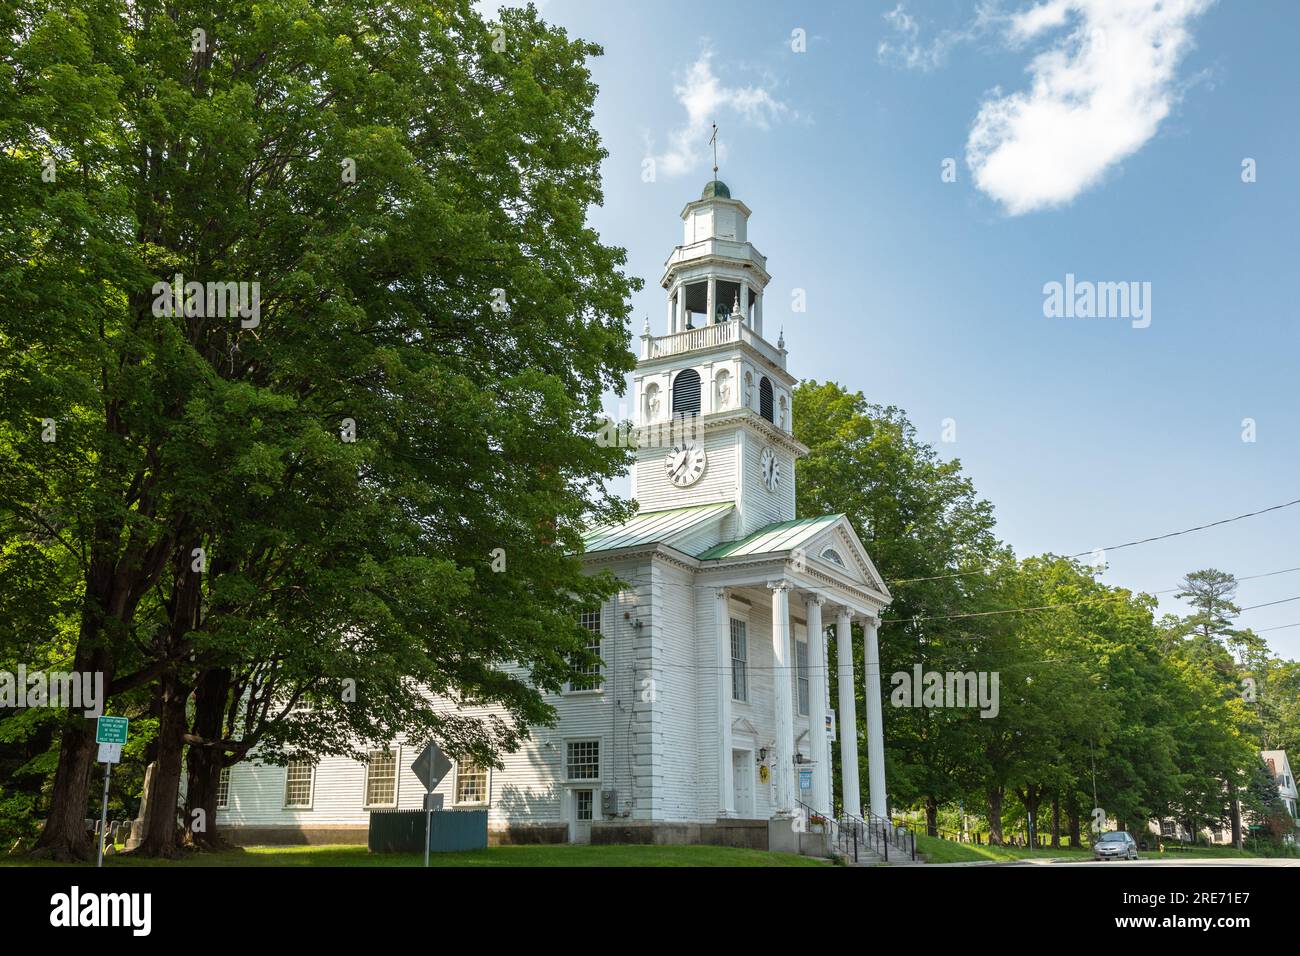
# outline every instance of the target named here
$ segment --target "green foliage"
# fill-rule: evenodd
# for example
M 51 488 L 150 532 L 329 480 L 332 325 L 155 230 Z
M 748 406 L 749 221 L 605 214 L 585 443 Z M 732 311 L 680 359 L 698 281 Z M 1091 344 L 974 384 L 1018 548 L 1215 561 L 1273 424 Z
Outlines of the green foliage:
M 230 705 L 217 732 L 222 750 L 240 757 L 251 744 L 345 753 L 403 731 L 491 761 L 532 724 L 554 717 L 543 692 L 560 687 L 584 652 L 575 610 L 611 592 L 612 581 L 585 576 L 575 555 L 585 523 L 626 513 L 603 486 L 626 465 L 626 452 L 593 441 L 602 390 L 620 389 L 633 360 L 628 349 L 626 257 L 586 226 L 586 209 L 600 201 L 601 145 L 591 124 L 595 88 L 585 61 L 601 50 L 542 22 L 533 8 L 502 11 L 499 34 L 466 0 L 215 1 L 178 7 L 157 2 L 19 0 L 0 14 L 0 72 L 11 91 L 0 110 L 0 528 L 5 658 L 89 663 L 108 672 L 115 706 L 136 716 L 154 708 L 165 685 L 183 697 L 206 675 L 220 673 Z M 188 283 L 258 283 L 260 315 L 170 314 L 156 284 L 180 273 Z M 415 682 L 441 695 L 504 708 L 506 719 L 491 721 L 434 711 Z

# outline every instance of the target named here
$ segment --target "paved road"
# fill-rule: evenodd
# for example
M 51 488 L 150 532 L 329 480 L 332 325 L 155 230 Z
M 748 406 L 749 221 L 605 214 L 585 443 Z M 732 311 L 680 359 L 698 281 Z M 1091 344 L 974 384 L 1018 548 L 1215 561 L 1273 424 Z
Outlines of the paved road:
M 1300 858 L 1161 858 L 1153 857 L 1130 861 L 1084 861 L 1061 859 L 1036 859 L 1017 861 L 1012 865 L 1047 865 L 1055 867 L 1103 867 L 1107 868 L 1128 867 L 1202 867 L 1206 866 L 1255 867 L 1300 867 Z
M 1136 861 L 1100 861 L 1059 858 L 1041 858 L 1007 861 L 978 861 L 942 864 L 931 864 L 903 862 L 890 864 L 897 866 L 918 866 L 926 868 L 945 867 L 981 867 L 1034 866 L 1107 868 L 1134 867 L 1212 867 L 1220 866 L 1239 867 L 1300 867 L 1300 858 L 1156 858 L 1140 858 Z

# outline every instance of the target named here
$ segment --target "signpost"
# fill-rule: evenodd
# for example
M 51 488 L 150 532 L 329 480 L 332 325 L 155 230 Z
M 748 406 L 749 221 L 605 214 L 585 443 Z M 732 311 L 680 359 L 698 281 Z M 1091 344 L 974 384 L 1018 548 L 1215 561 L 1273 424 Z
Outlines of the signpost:
M 107 834 L 106 822 L 111 766 L 121 760 L 122 745 L 127 741 L 128 727 L 128 719 L 123 717 L 100 716 L 97 720 L 96 735 L 96 742 L 99 746 L 98 761 L 105 764 L 104 783 L 102 798 L 97 859 L 97 867 L 102 867 L 105 838 Z
M 433 792 L 451 767 L 450 761 L 435 743 L 430 742 L 421 752 L 413 763 L 411 768 L 417 777 L 426 787 L 425 807 L 426 819 L 426 836 L 424 850 L 424 866 L 428 868 L 431 837 L 432 811 L 441 807 L 435 806 L 435 796 Z

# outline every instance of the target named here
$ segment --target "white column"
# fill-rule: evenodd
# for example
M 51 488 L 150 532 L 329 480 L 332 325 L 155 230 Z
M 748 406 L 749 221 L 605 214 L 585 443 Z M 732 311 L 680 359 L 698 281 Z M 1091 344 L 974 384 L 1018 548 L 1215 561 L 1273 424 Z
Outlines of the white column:
M 839 709 L 837 718 L 841 755 L 841 781 L 843 809 L 847 813 L 857 816 L 861 815 L 858 773 L 855 698 L 855 681 L 853 673 L 851 619 L 851 611 L 842 608 L 837 615 L 837 645 Z
M 763 311 L 762 306 L 765 296 L 759 293 L 755 298 L 754 331 L 761 337 L 763 334 Z
M 715 612 L 718 668 L 719 760 L 719 816 L 735 816 L 733 769 L 732 765 L 731 708 L 732 691 L 731 680 L 731 654 L 730 619 L 726 590 L 718 587 L 715 591 Z
M 683 284 L 678 287 L 677 305 L 676 310 L 677 314 L 676 331 L 680 332 L 685 330 L 687 322 L 686 304 L 687 292 L 687 287 Z
M 877 630 L 880 618 L 872 616 L 864 620 L 865 689 L 870 809 L 875 816 L 886 819 L 888 807 L 884 760 L 881 673 Z
M 676 314 L 676 305 L 675 296 L 670 293 L 667 302 L 667 335 L 677 331 L 675 326 Z
M 712 325 L 716 320 L 716 277 L 710 276 L 707 282 L 707 319 L 704 325 Z
M 790 642 L 789 601 L 790 584 L 786 581 L 775 581 L 768 584 L 772 592 L 772 641 L 774 682 L 775 740 L 772 757 L 772 770 L 776 784 L 776 816 L 787 817 L 792 816 L 794 807 L 793 785 L 794 769 L 793 756 L 794 734 Z
M 813 768 L 811 804 L 819 813 L 830 815 L 830 751 L 824 724 L 827 705 L 823 678 L 826 666 L 823 641 L 822 608 L 825 599 L 819 595 L 810 595 L 806 600 L 808 635 L 809 696 L 809 730 Z
M 742 322 L 749 325 L 749 287 L 747 283 L 741 281 L 740 288 L 740 294 L 739 306 L 742 317 Z

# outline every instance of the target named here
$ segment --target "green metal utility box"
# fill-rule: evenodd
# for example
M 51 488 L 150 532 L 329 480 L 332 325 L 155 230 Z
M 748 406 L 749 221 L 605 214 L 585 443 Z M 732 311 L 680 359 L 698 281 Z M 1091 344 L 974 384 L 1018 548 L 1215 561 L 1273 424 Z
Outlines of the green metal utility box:
M 370 852 L 423 852 L 427 812 L 423 810 L 372 810 L 369 817 L 368 844 Z M 429 829 L 429 849 L 434 852 L 444 852 L 485 849 L 487 845 L 487 809 L 477 810 L 431 810 L 432 820 Z

